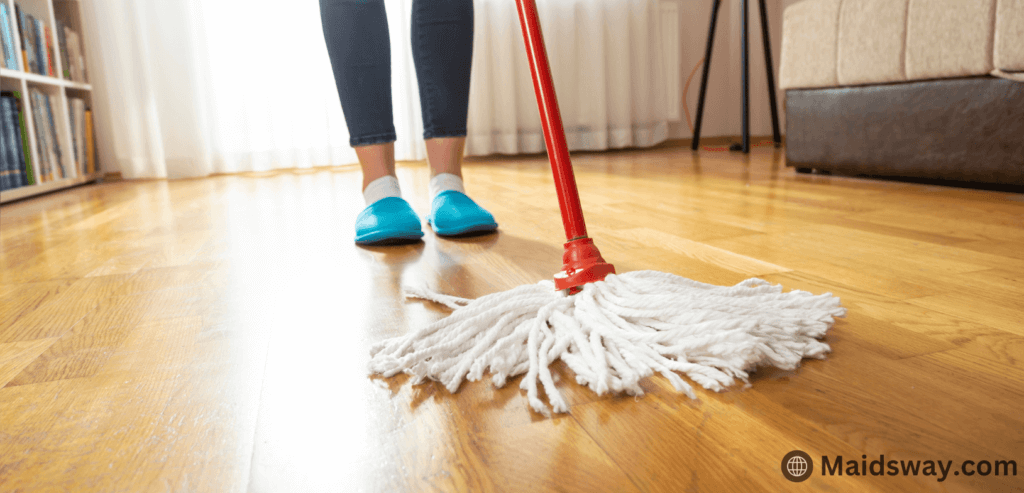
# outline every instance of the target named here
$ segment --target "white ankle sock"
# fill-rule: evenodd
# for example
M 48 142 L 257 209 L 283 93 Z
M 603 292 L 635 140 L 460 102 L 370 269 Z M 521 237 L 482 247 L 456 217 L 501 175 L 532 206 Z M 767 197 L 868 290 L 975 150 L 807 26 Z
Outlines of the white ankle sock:
M 447 173 L 442 173 L 431 178 L 429 185 L 430 194 L 432 200 L 439 194 L 444 191 L 453 190 L 463 193 L 465 193 L 463 181 L 459 176 Z
M 365 203 L 368 206 L 384 198 L 391 197 L 401 197 L 401 194 L 398 181 L 395 176 L 389 175 L 376 179 L 370 183 L 363 192 Z

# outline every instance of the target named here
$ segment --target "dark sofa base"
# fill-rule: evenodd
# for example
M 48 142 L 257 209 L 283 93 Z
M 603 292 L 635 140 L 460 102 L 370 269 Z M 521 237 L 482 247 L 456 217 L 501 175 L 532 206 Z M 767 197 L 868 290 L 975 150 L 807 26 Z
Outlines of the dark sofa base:
M 801 169 L 815 169 L 844 175 L 888 176 L 1014 185 L 1024 185 L 1024 83 L 991 77 L 974 77 L 867 86 L 820 89 L 791 89 L 786 92 L 787 129 L 786 136 L 787 165 Z

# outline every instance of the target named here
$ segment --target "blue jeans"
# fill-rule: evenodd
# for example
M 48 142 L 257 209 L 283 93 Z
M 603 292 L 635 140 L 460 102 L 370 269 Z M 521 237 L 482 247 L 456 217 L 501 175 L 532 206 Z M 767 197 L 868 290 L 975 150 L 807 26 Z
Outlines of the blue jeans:
M 320 0 L 322 26 L 352 147 L 392 142 L 396 140 L 392 108 L 390 43 L 384 0 Z M 412 6 L 411 39 L 424 127 L 424 139 L 466 136 L 474 24 L 472 0 L 414 0 Z

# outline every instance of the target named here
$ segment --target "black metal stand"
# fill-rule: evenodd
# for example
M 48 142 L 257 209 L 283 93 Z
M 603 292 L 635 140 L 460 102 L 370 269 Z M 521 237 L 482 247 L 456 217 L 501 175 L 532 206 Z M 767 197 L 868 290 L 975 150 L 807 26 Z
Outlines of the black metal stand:
M 737 150 L 748 153 L 750 148 L 749 133 L 749 57 L 748 34 L 748 0 L 741 0 L 741 74 L 742 96 L 742 142 Z M 758 0 L 759 6 L 771 113 L 773 129 L 773 140 L 777 146 L 781 143 L 781 136 L 779 127 L 774 78 L 766 4 L 766 0 Z M 710 66 L 718 13 L 722 0 L 714 0 L 704 61 L 702 78 L 692 144 L 692 149 L 696 151 L 699 147 L 700 134 Z

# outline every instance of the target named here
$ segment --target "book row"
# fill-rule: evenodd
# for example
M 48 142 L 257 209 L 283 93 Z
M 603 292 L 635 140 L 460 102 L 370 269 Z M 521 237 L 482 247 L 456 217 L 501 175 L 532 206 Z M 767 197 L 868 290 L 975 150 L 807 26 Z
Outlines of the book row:
M 3 57 L 0 61 L 3 67 L 14 70 L 22 70 L 46 76 L 58 77 L 56 56 L 60 55 L 61 78 L 77 82 L 86 83 L 87 79 L 81 40 L 78 34 L 59 20 L 55 20 L 57 29 L 53 29 L 41 19 L 27 13 L 16 3 L 13 14 L 5 3 L 0 3 L 0 35 L 2 35 Z M 19 54 L 14 39 L 20 39 L 21 49 Z M 57 44 L 55 51 L 54 40 Z
M 22 106 L 22 98 L 19 92 L 0 92 L 0 116 L 3 126 L 2 145 L 0 149 L 0 190 L 6 190 L 95 172 L 95 150 L 92 114 L 87 108 L 84 100 L 77 98 L 68 98 L 69 108 L 70 136 L 73 168 L 67 169 L 64 163 L 63 151 L 58 135 L 54 112 L 58 107 L 56 98 L 37 89 L 30 89 L 29 95 L 31 119 L 28 118 Z M 38 167 L 33 167 L 28 127 L 30 119 L 35 138 Z

